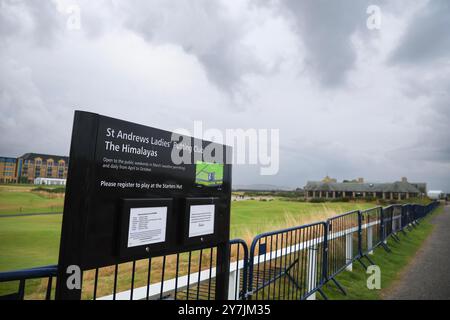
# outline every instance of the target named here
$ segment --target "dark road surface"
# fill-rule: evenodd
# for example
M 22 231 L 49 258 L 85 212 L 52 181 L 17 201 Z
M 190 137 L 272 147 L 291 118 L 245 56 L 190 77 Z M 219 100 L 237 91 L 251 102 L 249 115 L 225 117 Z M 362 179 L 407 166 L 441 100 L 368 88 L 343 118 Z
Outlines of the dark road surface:
M 433 218 L 432 222 L 435 226 L 434 231 L 426 241 L 411 264 L 405 271 L 398 285 L 384 299 L 403 300 L 435 300 L 450 299 L 450 206 L 446 206 L 443 213 Z

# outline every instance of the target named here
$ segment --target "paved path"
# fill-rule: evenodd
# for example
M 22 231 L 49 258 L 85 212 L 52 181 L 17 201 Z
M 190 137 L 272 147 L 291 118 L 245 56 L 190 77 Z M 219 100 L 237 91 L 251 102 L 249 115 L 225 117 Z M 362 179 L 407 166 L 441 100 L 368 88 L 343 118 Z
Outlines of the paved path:
M 450 299 L 450 206 L 446 206 L 443 214 L 433 217 L 432 222 L 435 225 L 435 229 L 419 251 L 413 262 L 407 268 L 399 283 L 388 295 L 385 299 L 404 300 L 435 300 Z
M 14 214 L 6 214 L 0 215 L 0 218 L 17 217 L 35 216 L 52 215 L 60 215 L 63 213 L 59 212 L 52 212 L 48 213 L 32 213 Z

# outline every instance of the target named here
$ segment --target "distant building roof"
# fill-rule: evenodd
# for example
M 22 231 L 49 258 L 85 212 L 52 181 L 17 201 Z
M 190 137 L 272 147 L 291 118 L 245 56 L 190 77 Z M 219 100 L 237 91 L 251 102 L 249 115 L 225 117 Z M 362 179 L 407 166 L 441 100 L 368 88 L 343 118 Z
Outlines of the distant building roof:
M 418 193 L 422 193 L 419 189 L 413 185 L 407 182 L 381 183 L 356 183 L 352 182 L 348 183 L 327 183 L 316 181 L 309 181 L 305 187 L 305 190 L 312 191 L 326 191 L 349 192 L 399 192 Z
M 425 183 L 420 183 L 410 182 L 410 184 L 411 184 L 421 191 L 423 193 L 427 193 L 427 184 Z
M 336 184 L 337 180 L 338 179 L 332 178 L 327 175 L 322 181 L 323 182 L 327 183 L 331 183 L 335 182 Z
M 69 157 L 64 156 L 52 155 L 33 153 L 27 153 L 22 156 L 19 158 L 26 160 L 33 160 L 36 158 L 40 158 L 44 161 L 49 160 L 47 159 L 52 159 L 56 161 L 63 160 L 67 163 L 68 163 L 69 159 Z

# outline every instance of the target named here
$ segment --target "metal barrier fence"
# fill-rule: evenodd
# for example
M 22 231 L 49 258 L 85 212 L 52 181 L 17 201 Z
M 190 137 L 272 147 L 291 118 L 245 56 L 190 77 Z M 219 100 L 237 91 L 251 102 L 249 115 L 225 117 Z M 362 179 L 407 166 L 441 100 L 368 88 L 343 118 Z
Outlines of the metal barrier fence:
M 90 293 L 88 285 L 83 285 L 83 293 L 86 298 L 92 294 L 93 299 L 106 300 L 207 300 L 214 299 L 214 283 L 217 248 L 213 247 L 205 249 L 180 253 L 174 255 L 151 258 L 121 265 L 114 265 L 112 293 L 108 294 L 104 289 L 111 278 L 108 274 L 108 268 L 101 275 L 101 269 L 95 269 L 94 285 Z M 82 278 L 89 278 L 89 273 Z M 103 291 L 99 292 L 100 287 Z M 121 283 L 120 279 L 124 279 Z
M 333 281 L 340 290 L 345 294 L 345 290 L 343 288 L 335 278 L 339 273 L 346 269 L 351 270 L 354 261 L 360 258 L 361 229 L 360 216 L 360 211 L 353 211 L 328 219 L 326 224 L 328 229 L 327 240 L 327 281 Z
M 350 266 L 352 262 L 359 258 L 360 249 L 359 248 L 360 225 L 359 220 L 359 211 L 353 211 L 327 220 L 328 232 L 328 260 L 327 277 L 328 279 L 333 278 L 339 273 Z
M 396 234 L 401 230 L 402 206 L 400 205 L 391 205 L 383 209 L 383 233 L 384 231 L 383 238 L 384 240 L 391 236 L 395 241 L 400 241 Z
M 0 273 L 0 283 L 5 283 L 18 282 L 17 291 L 10 292 L 0 297 L 0 299 L 5 300 L 24 300 L 26 293 L 26 288 L 28 283 L 39 281 L 39 285 L 44 289 L 44 296 L 41 295 L 39 298 L 49 300 L 52 298 L 53 286 L 54 283 L 53 280 L 56 277 L 58 269 L 56 265 L 17 271 Z
M 402 208 L 401 228 L 403 232 L 406 229 L 411 230 L 414 224 L 414 219 L 413 215 L 412 206 L 409 204 L 401 206 L 403 207 Z
M 318 291 L 325 300 L 327 298 L 322 289 L 325 283 L 332 280 L 345 295 L 345 290 L 334 278 L 344 270 L 351 270 L 353 262 L 358 261 L 365 267 L 362 258 L 366 258 L 373 265 L 369 256 L 377 247 L 381 246 L 390 251 L 386 243 L 390 237 L 398 241 L 397 233 L 414 228 L 421 220 L 438 206 L 437 201 L 425 206 L 413 204 L 378 207 L 362 211 L 353 211 L 330 219 L 326 221 L 262 234 L 255 237 L 249 251 L 245 241 L 238 239 L 230 241 L 230 266 L 228 300 L 252 299 L 257 300 L 280 300 L 313 299 Z M 206 300 L 215 299 L 214 294 L 217 261 L 217 247 L 181 253 L 169 256 L 157 257 L 82 272 L 82 299 L 101 300 Z M 6 291 L 0 286 L 0 299 L 54 299 L 55 281 L 58 269 L 57 265 L 20 271 L 0 273 L 0 284 L 6 285 Z
M 217 267 L 216 260 L 217 248 L 209 248 L 195 251 L 191 251 L 170 256 L 165 256 L 156 258 L 148 260 L 147 272 L 144 271 L 145 279 L 138 284 L 136 282 L 135 262 L 133 262 L 133 272 L 131 276 L 131 289 L 123 291 L 118 290 L 115 284 L 113 294 L 107 295 L 102 294 L 98 300 L 210 300 L 215 299 L 215 280 Z M 247 288 L 247 271 L 248 251 L 247 244 L 242 240 L 236 239 L 230 241 L 230 265 L 228 299 L 233 300 L 243 299 Z M 160 279 L 156 278 L 154 282 L 151 279 L 153 275 L 160 276 Z M 118 277 L 117 267 L 114 278 L 116 283 Z M 94 288 L 98 287 L 97 281 Z M 97 299 L 95 293 L 93 299 Z M 153 268 L 154 272 L 150 272 Z
M 326 253 L 325 249 L 326 229 L 326 223 L 318 223 L 272 232 L 261 234 L 254 239 L 250 249 L 248 299 L 280 300 L 303 299 L 311 295 L 316 291 L 320 291 L 326 276 L 324 265 Z
M 384 240 L 388 238 L 389 236 L 393 234 L 393 226 L 394 208 L 393 206 L 389 206 L 383 209 L 382 219 L 383 229 L 382 239 Z
M 360 212 L 362 228 L 361 233 L 361 242 L 360 247 L 361 251 L 360 254 L 362 257 L 373 253 L 374 249 L 381 245 L 383 238 L 382 214 L 383 208 L 381 207 L 376 207 L 371 209 L 365 210 Z
M 82 272 L 82 299 L 97 300 L 210 300 L 214 299 L 217 256 L 217 247 L 179 253 L 174 255 L 151 258 Z M 54 299 L 55 287 L 53 279 L 56 279 L 58 266 L 54 265 L 42 268 L 0 273 L 0 283 L 6 283 L 5 287 L 0 288 L 0 299 L 21 300 L 25 299 L 46 300 Z M 247 244 L 242 240 L 236 239 L 230 241 L 230 265 L 228 299 L 233 300 L 244 299 L 247 291 L 248 251 Z

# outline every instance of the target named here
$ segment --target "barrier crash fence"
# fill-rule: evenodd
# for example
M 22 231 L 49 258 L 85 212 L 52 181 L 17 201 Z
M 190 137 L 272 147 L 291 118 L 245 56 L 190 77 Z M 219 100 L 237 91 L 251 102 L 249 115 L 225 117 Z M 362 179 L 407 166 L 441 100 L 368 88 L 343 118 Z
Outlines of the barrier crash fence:
M 317 223 L 263 234 L 256 237 L 252 243 L 250 250 L 249 273 L 249 283 L 248 298 L 259 300 L 277 300 L 304 299 L 318 291 L 323 295 L 321 288 L 325 280 L 324 263 L 326 259 L 325 243 L 326 235 L 326 223 Z
M 360 212 L 361 221 L 362 227 L 361 226 L 360 248 L 361 252 L 360 253 L 361 258 L 366 258 L 372 265 L 373 263 L 369 256 L 373 254 L 375 249 L 379 246 L 384 246 L 383 237 L 382 210 L 384 209 L 381 207 L 377 207 L 366 210 Z
M 324 299 L 328 299 L 322 289 L 327 282 L 332 282 L 346 295 L 345 288 L 336 280 L 336 276 L 345 270 L 352 270 L 353 263 L 357 261 L 366 267 L 366 263 L 374 264 L 370 257 L 376 248 L 381 247 L 390 252 L 387 242 L 388 238 L 399 241 L 397 234 L 416 228 L 420 221 L 438 206 L 437 201 L 425 206 L 412 204 L 377 207 L 362 211 L 354 211 L 334 217 L 326 221 L 257 235 L 252 242 L 249 250 L 245 241 L 239 239 L 231 240 L 229 247 L 230 263 L 228 277 L 228 300 L 292 300 L 315 299 L 318 293 Z M 155 257 L 107 267 L 84 271 L 82 278 L 82 299 L 93 300 L 206 300 L 215 299 L 214 292 L 218 264 L 217 257 L 217 247 L 177 253 L 167 256 Z M 57 265 L 0 273 L 0 299 L 22 300 L 27 299 L 43 299 L 50 300 L 55 298 L 55 286 L 58 269 Z
M 346 269 L 347 270 L 352 271 L 352 265 L 355 260 L 360 259 L 360 250 L 359 246 L 361 242 L 360 239 L 361 232 L 360 213 L 359 211 L 354 211 L 329 219 L 326 224 L 328 229 L 327 250 L 328 255 L 327 264 L 327 281 L 333 281 L 335 284 L 343 294 L 346 294 L 345 290 L 335 278 L 339 273 Z

